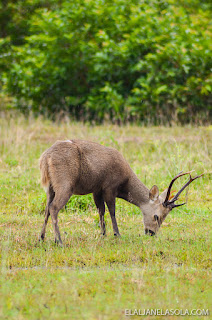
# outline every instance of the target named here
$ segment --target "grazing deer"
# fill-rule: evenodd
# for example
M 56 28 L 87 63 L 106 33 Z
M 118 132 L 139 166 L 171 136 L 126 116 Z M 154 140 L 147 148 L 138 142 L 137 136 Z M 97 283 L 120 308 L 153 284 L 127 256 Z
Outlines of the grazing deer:
M 112 148 L 88 141 L 78 140 L 67 140 L 65 141 L 58 141 L 43 153 L 40 159 L 41 180 L 47 194 L 47 203 L 45 211 L 45 219 L 40 238 L 43 240 L 45 236 L 45 231 L 49 216 L 51 216 L 55 234 L 55 241 L 62 245 L 58 224 L 58 213 L 66 204 L 72 195 L 83 195 L 93 193 L 93 197 L 100 216 L 101 233 L 105 235 L 106 231 L 104 219 L 105 209 L 105 203 L 106 203 L 110 213 L 113 227 L 114 235 L 120 236 L 115 215 L 115 203 L 116 197 L 121 198 L 139 207 L 143 213 L 143 218 L 146 234 L 154 235 L 158 230 L 170 211 L 174 208 L 186 204 L 174 204 L 183 190 L 193 181 L 203 175 L 196 176 L 194 179 L 190 175 L 190 179 L 170 201 L 170 196 L 172 185 L 177 178 L 190 173 L 191 172 L 180 173 L 172 180 L 168 188 L 164 192 L 159 195 L 158 187 L 155 185 L 149 190 L 138 178 L 132 170 L 127 162 L 119 152 Z

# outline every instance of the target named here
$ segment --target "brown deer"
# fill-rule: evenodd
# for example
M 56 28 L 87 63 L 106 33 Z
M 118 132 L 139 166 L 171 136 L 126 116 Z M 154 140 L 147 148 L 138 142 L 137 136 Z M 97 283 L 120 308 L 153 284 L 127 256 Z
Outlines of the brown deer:
M 65 141 L 58 141 L 43 153 L 40 159 L 41 180 L 47 194 L 47 203 L 45 211 L 45 220 L 42 229 L 40 239 L 44 240 L 46 227 L 50 214 L 55 234 L 55 241 L 62 245 L 58 224 L 58 213 L 66 204 L 72 195 L 83 195 L 93 193 L 93 197 L 100 216 L 101 234 L 105 235 L 106 231 L 104 219 L 105 209 L 105 203 L 106 203 L 110 213 L 113 227 L 114 235 L 119 236 L 119 231 L 115 215 L 115 203 L 116 197 L 121 198 L 139 207 L 143 214 L 143 220 L 146 234 L 154 235 L 158 230 L 170 211 L 174 208 L 186 204 L 174 204 L 183 190 L 194 180 L 202 176 L 200 175 L 190 179 L 170 201 L 171 188 L 176 179 L 192 172 L 180 173 L 174 177 L 169 186 L 164 192 L 159 195 L 158 187 L 155 185 L 149 190 L 138 178 L 132 170 L 127 162 L 119 152 L 113 148 L 103 146 L 99 144 L 88 141 L 78 140 L 67 140 Z

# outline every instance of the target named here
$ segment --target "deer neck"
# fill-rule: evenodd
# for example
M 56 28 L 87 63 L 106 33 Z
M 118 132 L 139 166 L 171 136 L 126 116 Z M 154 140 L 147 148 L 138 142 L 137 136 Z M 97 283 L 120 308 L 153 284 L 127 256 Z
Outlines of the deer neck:
M 127 201 L 141 208 L 146 205 L 149 201 L 149 190 L 138 178 L 133 171 L 132 174 L 128 182 L 128 197 Z

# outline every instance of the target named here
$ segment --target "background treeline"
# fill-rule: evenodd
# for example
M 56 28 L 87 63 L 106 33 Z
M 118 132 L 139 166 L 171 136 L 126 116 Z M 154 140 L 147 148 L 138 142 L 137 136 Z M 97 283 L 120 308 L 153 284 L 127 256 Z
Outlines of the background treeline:
M 148 0 L 76 0 L 72 1 L 54 0 L 0 0 L 0 67 L 1 75 L 0 82 L 1 98 L 12 97 L 11 104 L 26 112 L 31 110 L 38 114 L 44 114 L 52 117 L 64 111 L 76 119 L 100 122 L 106 119 L 116 122 L 137 121 L 156 123 L 164 123 L 173 121 L 187 122 L 210 121 L 212 114 L 212 75 L 212 55 L 211 51 L 212 29 L 211 23 L 212 5 L 210 0 L 170 0 L 166 1 Z

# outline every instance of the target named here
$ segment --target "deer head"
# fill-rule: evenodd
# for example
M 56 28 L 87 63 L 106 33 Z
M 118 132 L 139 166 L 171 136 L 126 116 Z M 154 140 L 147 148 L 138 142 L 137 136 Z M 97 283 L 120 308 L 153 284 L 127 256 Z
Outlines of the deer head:
M 142 211 L 143 211 L 145 231 L 146 234 L 150 234 L 152 236 L 156 234 L 160 227 L 163 222 L 171 210 L 178 207 L 183 205 L 187 203 L 175 204 L 178 199 L 180 195 L 187 186 L 196 179 L 202 176 L 203 174 L 197 176 L 193 178 L 191 176 L 191 171 L 185 173 L 181 172 L 176 176 L 172 180 L 168 188 L 164 192 L 159 195 L 159 188 L 155 185 L 152 187 L 149 193 L 149 202 L 143 206 Z M 174 182 L 180 177 L 189 174 L 190 178 L 188 182 L 182 187 L 172 199 L 170 199 L 171 191 Z

